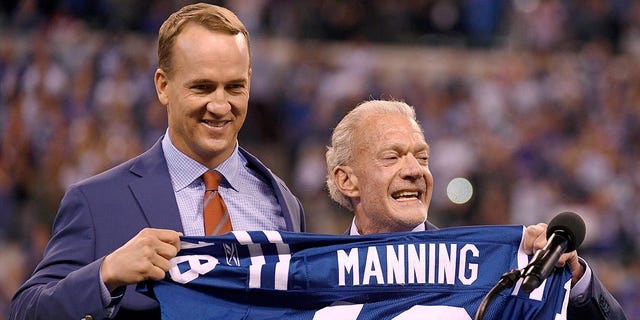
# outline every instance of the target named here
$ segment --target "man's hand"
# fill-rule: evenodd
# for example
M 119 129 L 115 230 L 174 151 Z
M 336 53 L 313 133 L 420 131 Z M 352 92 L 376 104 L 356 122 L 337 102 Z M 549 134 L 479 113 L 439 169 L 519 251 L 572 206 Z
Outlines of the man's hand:
M 539 223 L 535 225 L 528 226 L 525 231 L 523 245 L 524 243 L 524 250 L 526 254 L 530 255 L 543 248 L 547 243 L 546 231 L 547 232 L 547 223 Z M 575 249 L 574 251 L 561 255 L 556 266 L 562 267 L 568 262 L 572 275 L 572 280 L 571 285 L 573 286 L 577 281 L 581 279 L 585 272 L 585 268 L 579 261 L 577 252 Z
M 141 231 L 124 245 L 105 257 L 101 266 L 100 270 L 103 281 L 110 292 L 113 292 L 116 288 L 130 284 L 135 284 L 147 280 L 160 280 L 164 278 L 165 272 L 169 270 L 170 266 L 169 259 L 175 257 L 180 248 L 180 239 L 181 233 L 171 230 L 146 228 Z

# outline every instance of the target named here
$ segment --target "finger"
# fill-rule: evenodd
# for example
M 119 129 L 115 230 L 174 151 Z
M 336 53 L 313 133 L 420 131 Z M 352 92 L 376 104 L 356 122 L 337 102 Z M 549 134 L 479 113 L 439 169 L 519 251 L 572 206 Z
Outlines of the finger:
M 138 241 L 139 246 L 147 246 L 153 248 L 155 252 L 162 252 L 168 256 L 165 257 L 171 257 L 175 256 L 175 253 L 172 254 L 173 250 L 160 249 L 169 244 L 176 251 L 180 249 L 180 233 L 173 230 L 165 229 L 159 229 L 145 228 L 136 235 L 137 243 Z
M 567 260 L 567 264 L 568 262 L 571 269 L 571 270 L 575 271 L 579 269 L 584 272 L 584 267 L 579 261 L 579 257 L 576 250 L 573 251 L 567 254 L 568 258 Z
M 146 228 L 139 232 L 156 238 L 163 242 L 168 243 L 174 243 L 179 242 L 179 237 L 183 234 L 174 230 L 166 229 L 162 229 Z
M 167 259 L 164 258 L 160 256 L 155 256 L 151 261 L 151 262 L 153 266 L 161 269 L 165 272 L 169 270 L 171 267 L 171 262 Z
M 568 261 L 569 261 L 572 256 L 572 253 L 565 253 L 560 256 L 556 264 L 556 267 L 564 267 L 567 262 Z
M 568 263 L 572 275 L 571 286 L 574 286 L 584 275 L 586 270 L 584 266 L 580 263 L 577 251 L 574 251 L 561 255 L 555 267 L 563 267 Z
M 539 250 L 545 247 L 548 241 L 547 236 L 546 238 L 546 233 L 543 232 L 536 238 L 533 246 L 533 250 L 534 252 Z
M 147 278 L 150 280 L 156 280 L 156 281 L 164 279 L 166 275 L 166 270 L 164 270 L 161 268 L 157 266 L 154 266 L 150 271 Z
M 156 235 L 159 240 L 165 243 L 170 244 L 178 250 L 180 249 L 180 235 L 181 237 L 183 233 L 172 230 L 166 229 L 155 229 L 157 230 L 157 234 Z
M 153 279 L 156 280 L 164 278 L 164 273 L 170 269 L 171 265 L 170 261 L 155 253 L 156 252 L 152 252 L 144 255 L 137 263 L 131 263 L 128 268 L 129 272 L 133 275 L 137 275 L 142 278 L 137 280 L 136 282 L 143 280 Z M 151 248 L 146 248 L 145 251 L 151 251 Z
M 158 255 L 167 260 L 172 258 L 176 256 L 179 249 L 175 246 L 172 244 L 170 244 L 162 242 L 163 243 L 160 243 L 156 246 L 155 251 Z
M 570 268 L 574 269 L 574 268 L 582 266 L 580 265 L 578 258 L 577 251 L 575 250 L 567 253 L 565 253 L 560 256 L 556 265 L 558 267 L 562 267 L 567 263 L 569 263 Z
M 584 275 L 586 271 L 585 266 L 580 263 L 578 255 L 576 251 L 574 251 L 570 253 L 570 257 L 567 262 L 569 265 L 572 275 L 572 281 L 571 285 L 574 286 Z
M 523 244 L 523 248 L 526 254 L 532 254 L 534 251 L 536 243 L 539 239 L 540 235 L 546 232 L 547 225 L 543 223 L 538 223 L 540 224 L 532 225 L 528 226 L 525 230 L 525 232 Z

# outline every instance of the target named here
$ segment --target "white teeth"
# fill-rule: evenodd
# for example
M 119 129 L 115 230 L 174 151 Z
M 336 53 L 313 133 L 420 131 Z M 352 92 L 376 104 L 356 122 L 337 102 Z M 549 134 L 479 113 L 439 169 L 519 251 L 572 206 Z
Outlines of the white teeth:
M 224 126 L 227 122 L 226 121 L 218 122 L 204 120 L 203 122 L 210 126 L 215 127 L 220 127 Z
M 402 191 L 404 192 L 400 192 L 393 194 L 393 198 L 395 199 L 404 198 L 417 198 L 419 197 L 419 193 L 418 192 Z

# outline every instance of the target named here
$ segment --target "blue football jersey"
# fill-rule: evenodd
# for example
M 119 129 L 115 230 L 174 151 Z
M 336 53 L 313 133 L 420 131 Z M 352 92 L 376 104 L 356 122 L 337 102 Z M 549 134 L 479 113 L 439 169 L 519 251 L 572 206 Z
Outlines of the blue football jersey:
M 215 237 L 182 237 L 181 249 L 176 257 L 171 260 L 172 266 L 165 279 L 152 284 L 153 291 L 160 304 L 163 319 L 277 319 L 330 320 L 435 319 L 439 320 L 472 319 L 484 297 L 504 273 L 515 268 L 523 269 L 530 259 L 521 249 L 524 226 L 483 226 L 450 228 L 432 231 L 351 236 L 308 234 L 273 231 L 236 231 Z M 484 319 L 566 319 L 571 273 L 567 267 L 555 271 L 535 290 L 528 294 L 520 289 L 521 280 L 511 289 L 504 290 L 489 306 Z

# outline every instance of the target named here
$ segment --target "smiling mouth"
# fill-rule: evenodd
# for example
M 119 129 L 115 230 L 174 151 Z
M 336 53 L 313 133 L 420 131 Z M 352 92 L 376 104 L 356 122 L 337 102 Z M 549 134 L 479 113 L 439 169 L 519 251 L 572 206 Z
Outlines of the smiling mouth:
M 422 193 L 423 192 L 417 191 L 398 191 L 400 192 L 396 192 L 391 195 L 394 200 L 402 201 L 417 200 L 421 199 Z
M 231 122 L 227 120 L 223 121 L 206 120 L 202 120 L 201 122 L 211 127 L 218 128 L 224 127 L 227 124 Z

